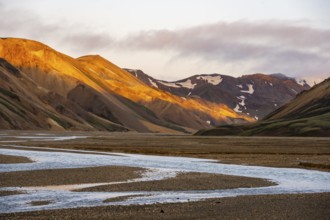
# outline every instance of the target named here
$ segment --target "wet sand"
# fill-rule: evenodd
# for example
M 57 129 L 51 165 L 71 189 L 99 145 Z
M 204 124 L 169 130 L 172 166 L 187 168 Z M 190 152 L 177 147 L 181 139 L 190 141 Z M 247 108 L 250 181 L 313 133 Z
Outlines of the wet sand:
M 110 166 L 105 167 L 100 167 L 82 168 L 68 169 L 46 170 L 24 171 L 1 173 L 0 187 L 13 187 L 36 186 L 62 185 L 71 184 L 92 183 L 115 182 L 120 181 L 124 181 L 140 177 L 141 173 L 145 169 L 128 167 Z
M 88 188 L 82 189 L 77 191 L 103 191 L 107 192 L 126 191 L 167 191 L 178 190 L 176 191 L 185 190 L 209 190 L 224 189 L 241 188 L 258 187 L 276 185 L 273 183 L 265 180 L 254 178 L 243 177 L 223 175 L 216 174 L 198 173 L 181 173 L 176 177 L 163 180 L 155 181 L 137 182 L 120 184 L 110 185 L 106 185 Z
M 22 194 L 25 192 L 13 191 L 0 191 L 0 196 L 6 196 L 15 195 Z
M 52 201 L 48 200 L 43 200 L 41 201 L 33 201 L 29 204 L 32 206 L 40 206 L 47 205 L 52 203 Z
M 22 163 L 29 163 L 34 162 L 28 158 L 24 157 L 17 156 L 1 155 L 0 153 L 0 164 L 5 164 Z
M 119 206 L 91 207 L 73 209 L 69 209 L 42 211 L 10 214 L 0 214 L 0 219 L 29 219 L 33 220 L 50 219 L 142 219 L 254 219 L 316 219 L 320 220 L 325 219 L 329 219 L 330 213 L 329 204 L 330 206 L 330 193 L 324 193 L 322 194 L 270 195 L 264 196 L 245 196 L 229 198 L 213 199 L 197 202 L 166 204 Z

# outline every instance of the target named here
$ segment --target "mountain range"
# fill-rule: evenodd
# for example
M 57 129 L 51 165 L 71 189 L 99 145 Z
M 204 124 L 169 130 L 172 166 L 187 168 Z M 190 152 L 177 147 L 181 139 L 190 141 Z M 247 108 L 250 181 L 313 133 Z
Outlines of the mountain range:
M 198 98 L 193 97 L 185 99 L 157 88 L 151 87 L 124 70 L 98 55 L 85 56 L 75 59 L 59 52 L 41 43 L 31 40 L 11 38 L 1 38 L 0 43 L 1 70 L 0 99 L 1 103 L 0 128 L 5 129 L 21 129 L 100 130 L 119 131 L 128 130 L 142 132 L 163 132 L 167 133 L 190 132 L 203 128 L 212 127 L 211 122 L 215 124 L 223 124 L 247 121 L 254 121 L 251 117 L 235 112 L 224 104 L 215 103 Z
M 263 74 L 246 75 L 238 78 L 218 74 L 198 75 L 174 82 L 168 82 L 155 79 L 139 70 L 123 69 L 98 55 L 92 55 L 75 58 L 70 57 L 36 41 L 13 38 L 1 38 L 0 43 L 0 129 L 64 130 L 96 130 L 176 133 L 189 133 L 219 125 L 252 122 L 263 117 L 286 103 L 304 90 L 310 88 L 305 81 L 298 81 L 280 74 L 267 75 Z
M 262 136 L 325 136 L 330 137 L 330 77 L 320 84 L 316 85 L 309 90 L 301 93 L 294 99 L 280 108 L 266 116 L 263 120 L 253 123 L 238 125 L 234 125 L 218 126 L 217 128 L 202 130 L 196 133 L 196 135 L 232 135 L 249 136 L 253 135 Z
M 260 74 L 246 75 L 236 78 L 230 76 L 218 74 L 209 74 L 197 75 L 184 79 L 172 82 L 154 79 L 140 70 L 125 69 L 151 87 L 155 87 L 186 99 L 191 97 L 203 99 L 214 103 L 225 104 L 236 112 L 245 114 L 257 120 L 262 118 L 271 112 L 277 109 L 291 100 L 299 93 L 310 88 L 310 87 L 305 80 L 298 80 L 286 76 L 282 74 L 270 74 L 272 75 Z

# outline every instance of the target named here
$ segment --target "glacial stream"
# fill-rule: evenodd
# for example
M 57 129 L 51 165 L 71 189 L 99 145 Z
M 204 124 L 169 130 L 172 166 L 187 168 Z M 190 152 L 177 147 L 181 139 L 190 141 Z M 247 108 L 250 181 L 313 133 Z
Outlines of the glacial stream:
M 5 196 L 0 197 L 0 213 L 5 213 L 42 210 L 84 207 L 118 205 L 146 204 L 196 201 L 203 199 L 212 198 L 231 197 L 245 195 L 279 194 L 298 193 L 307 193 L 330 192 L 330 173 L 303 169 L 283 168 L 276 168 L 256 166 L 233 165 L 217 163 L 213 160 L 179 157 L 157 156 L 117 153 L 110 153 L 94 154 L 88 151 L 67 151 L 58 152 L 59 149 L 54 149 L 48 148 L 48 151 L 40 151 L 35 147 L 24 147 L 15 145 L 8 143 L 12 148 L 0 148 L 0 154 L 7 155 L 28 157 L 35 162 L 31 163 L 9 164 L 0 164 L 0 177 L 2 172 L 8 172 L 49 169 L 78 168 L 104 166 L 122 166 L 146 168 L 147 170 L 141 178 L 129 181 L 138 181 L 159 180 L 171 177 L 175 177 L 178 172 L 196 172 L 251 177 L 270 180 L 278 185 L 268 187 L 246 188 L 241 188 L 221 190 L 163 191 L 119 192 L 82 192 L 70 191 L 73 189 L 84 188 L 89 186 L 109 184 L 110 183 L 84 184 L 79 185 L 36 187 L 14 187 L 0 188 L 0 190 L 11 191 L 24 191 L 24 194 Z M 104 203 L 104 200 L 111 198 L 121 197 L 124 196 L 130 196 L 128 200 Z M 36 206 L 31 205 L 31 201 L 45 201 L 47 200 L 53 203 Z

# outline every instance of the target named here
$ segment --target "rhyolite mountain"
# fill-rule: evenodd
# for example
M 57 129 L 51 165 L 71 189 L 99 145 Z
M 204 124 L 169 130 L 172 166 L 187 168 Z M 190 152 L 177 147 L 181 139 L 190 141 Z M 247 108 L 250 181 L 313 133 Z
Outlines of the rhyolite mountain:
M 126 69 L 129 72 L 148 85 L 166 91 L 183 98 L 195 97 L 215 103 L 222 103 L 239 113 L 243 113 L 252 117 L 257 120 L 262 118 L 271 112 L 293 99 L 296 95 L 302 91 L 311 88 L 304 80 L 298 80 L 286 76 L 282 74 L 273 74 L 269 75 L 261 74 L 246 75 L 236 78 L 230 76 L 218 74 L 209 74 L 197 75 L 184 79 L 173 82 L 169 82 L 155 79 L 146 74 L 140 70 Z
M 222 126 L 212 129 L 202 130 L 196 133 L 196 135 L 241 135 L 280 136 L 323 136 L 330 137 L 330 78 L 329 78 L 306 91 L 302 92 L 293 100 L 266 116 L 263 120 L 253 123 L 242 125 L 234 125 Z
M 0 129 L 33 129 L 66 130 L 98 130 L 121 131 L 156 132 L 174 133 L 181 132 L 191 132 L 204 128 L 209 128 L 214 125 L 235 123 L 254 120 L 250 117 L 236 112 L 222 103 L 216 103 L 195 97 L 184 98 L 149 85 L 107 60 L 97 55 L 84 56 L 76 59 L 61 53 L 41 43 L 31 40 L 12 38 L 0 38 L 0 56 L 1 60 L 0 73 Z
M 49 91 L 39 86 L 25 74 L 2 58 L 0 58 L 0 128 L 5 129 L 36 130 L 40 129 L 47 130 L 63 130 L 67 129 L 78 130 L 94 130 L 93 128 L 102 130 L 117 131 L 128 131 L 128 129 L 118 124 L 113 123 L 109 120 L 105 120 L 90 112 L 86 111 L 77 104 L 69 100 L 54 92 Z

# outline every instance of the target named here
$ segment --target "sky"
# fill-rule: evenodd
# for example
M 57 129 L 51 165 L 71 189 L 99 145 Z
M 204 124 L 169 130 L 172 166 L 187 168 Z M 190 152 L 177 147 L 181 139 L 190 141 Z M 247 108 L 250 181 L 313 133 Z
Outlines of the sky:
M 0 0 L 0 37 L 12 37 L 32 39 L 46 44 L 61 52 L 73 57 L 78 57 L 90 54 L 98 54 L 123 68 L 139 69 L 156 78 L 171 81 L 185 78 L 193 75 L 217 73 L 235 76 L 257 73 L 282 73 L 289 76 L 307 80 L 311 83 L 318 82 L 330 76 L 330 1 L 325 0 L 141 0 L 25 0 Z

